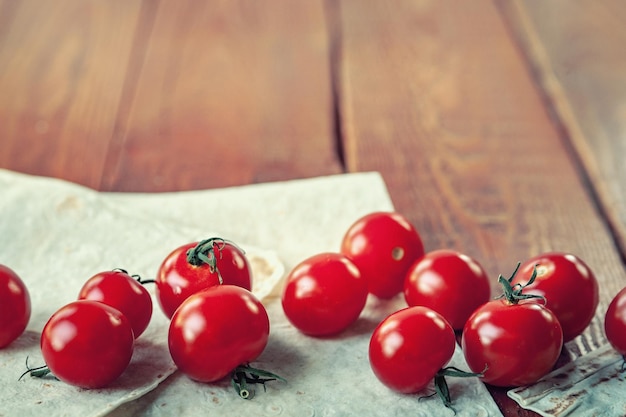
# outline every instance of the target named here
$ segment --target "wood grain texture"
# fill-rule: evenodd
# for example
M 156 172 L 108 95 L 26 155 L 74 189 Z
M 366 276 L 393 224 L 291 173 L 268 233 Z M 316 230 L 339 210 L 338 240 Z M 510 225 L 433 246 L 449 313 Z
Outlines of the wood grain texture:
M 137 36 L 147 37 L 145 60 L 141 63 L 134 92 L 123 105 L 129 112 L 120 118 L 103 181 L 102 189 L 125 191 L 159 191 L 218 187 L 342 172 L 336 153 L 333 126 L 327 27 L 322 3 L 317 1 L 298 3 L 283 1 L 262 4 L 252 1 L 230 1 L 198 2 L 188 0 L 160 3 L 153 27 Z
M 140 1 L 113 1 L 107 2 L 63 0 L 52 2 L 43 2 L 36 0 L 14 1 L 0 1 L 0 112 L 0 166 L 34 174 L 58 177 L 95 188 L 99 188 L 105 158 L 111 138 L 125 79 L 131 44 L 140 9 Z
M 623 48 L 626 43 L 626 28 L 623 23 L 626 18 L 626 3 L 616 0 L 597 2 L 589 1 L 571 2 L 559 0 L 551 2 L 533 1 L 500 2 L 501 8 L 526 55 L 537 80 L 545 94 L 546 102 L 553 110 L 557 121 L 575 150 L 589 177 L 604 212 L 613 228 L 622 252 L 626 256 L 626 167 L 623 156 L 626 152 L 626 58 Z
M 339 12 L 342 17 L 341 94 L 342 130 L 345 134 L 345 159 L 349 171 L 378 170 L 383 174 L 397 209 L 406 214 L 422 233 L 427 250 L 444 247 L 457 249 L 477 258 L 492 276 L 495 290 L 497 274 L 509 275 L 516 263 L 532 255 L 551 250 L 573 252 L 586 260 L 601 280 L 601 305 L 596 319 L 585 335 L 592 345 L 601 343 L 601 318 L 609 300 L 626 282 L 626 276 L 612 237 L 578 175 L 578 169 L 543 104 L 542 98 L 497 8 L 490 2 L 461 3 L 457 2 L 409 1 L 386 3 L 343 0 Z M 518 408 L 506 397 L 504 390 L 494 389 L 494 396 L 502 408 L 514 414 Z M 582 349 L 580 343 L 569 346 L 574 351 Z M 535 415 L 521 410 L 519 415 Z

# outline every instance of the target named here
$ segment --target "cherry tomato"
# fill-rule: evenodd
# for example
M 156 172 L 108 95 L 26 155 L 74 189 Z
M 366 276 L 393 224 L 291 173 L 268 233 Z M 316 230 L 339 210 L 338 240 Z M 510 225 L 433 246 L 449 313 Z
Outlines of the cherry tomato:
M 31 313 L 31 305 L 30 296 L 26 286 L 19 276 L 7 266 L 0 265 L 0 349 L 5 347 L 11 343 L 23 333 L 30 319 Z
M 120 311 L 100 302 L 85 300 L 78 300 L 63 307 L 53 314 L 44 327 L 40 344 L 43 357 L 50 371 L 59 379 L 69 384 L 88 389 L 99 388 L 109 385 L 121 375 L 127 367 L 131 359 L 134 345 L 134 338 L 130 322 Z
M 484 371 L 483 381 L 492 385 L 506 387 L 524 386 L 535 382 L 549 372 L 555 364 L 560 354 L 563 341 L 562 330 L 558 320 L 552 312 L 542 305 L 532 301 L 522 301 L 514 305 L 506 300 L 492 300 L 478 308 L 470 317 L 464 327 L 462 337 L 462 348 L 467 364 L 474 373 Z
M 477 261 L 466 255 L 455 251 L 442 249 L 433 251 L 425 255 L 413 264 L 409 270 L 404 285 L 404 294 L 406 302 L 410 306 L 422 305 L 431 308 L 441 314 L 451 325 L 456 330 L 462 330 L 467 319 L 475 309 L 490 299 L 490 283 L 486 273 L 482 267 Z
M 118 270 L 112 270 L 98 273 L 86 281 L 79 293 L 78 299 L 83 299 L 102 302 L 115 308 L 124 314 L 129 320 L 131 324 L 135 338 L 138 338 L 146 329 L 150 321 L 153 309 L 152 300 L 148 291 L 138 280 L 132 278 L 126 271 Z
M 530 276 L 535 266 L 537 266 L 537 275 L 533 284 L 526 286 L 524 292 L 528 294 L 537 294 L 545 297 L 546 306 L 556 315 L 563 329 L 564 342 L 569 341 L 580 334 L 588 325 L 594 316 L 599 302 L 599 292 L 598 283 L 590 268 L 579 258 L 572 254 L 556 252 L 552 252 L 536 256 L 524 262 L 512 284 L 524 283 L 523 277 Z
M 168 341 L 171 357 L 181 372 L 193 379 L 202 382 L 211 382 L 219 380 L 230 374 L 238 366 L 253 361 L 263 352 L 268 340 L 270 327 L 267 313 L 263 305 L 251 292 L 238 286 L 230 285 L 217 285 L 196 293 L 185 300 L 171 318 L 168 336 Z
M 414 393 L 424 389 L 435 376 L 451 359 L 455 349 L 455 336 L 454 331 L 448 322 L 438 313 L 429 308 L 420 306 L 406 308 L 392 314 L 380 323 L 374 331 L 371 337 L 369 347 L 369 357 L 371 368 L 378 379 L 389 388 L 402 393 Z
M 366 283 L 357 267 L 344 255 L 337 253 L 321 253 L 304 260 L 288 274 L 282 296 L 282 306 L 285 314 L 289 321 L 303 333 L 313 336 L 329 336 L 340 332 L 356 321 L 365 305 L 368 292 Z
M 618 292 L 612 300 L 605 314 L 604 323 L 606 337 L 613 348 L 623 356 L 626 355 L 626 288 L 624 288 Z
M 220 279 L 223 284 L 236 285 L 251 291 L 252 287 L 251 269 L 248 261 L 243 251 L 233 244 L 220 238 L 213 238 L 198 242 L 192 242 L 175 249 L 165 259 L 159 268 L 156 280 L 156 293 L 160 306 L 167 317 L 171 318 L 176 309 L 187 297 L 203 289 L 220 284 Z
M 373 212 L 359 219 L 350 227 L 344 236 L 341 245 L 341 252 L 350 258 L 361 271 L 368 283 L 368 291 L 380 298 L 387 299 L 402 291 L 405 277 L 410 266 L 420 257 L 424 254 L 424 248 L 419 234 L 409 221 L 399 213 L 389 212 Z

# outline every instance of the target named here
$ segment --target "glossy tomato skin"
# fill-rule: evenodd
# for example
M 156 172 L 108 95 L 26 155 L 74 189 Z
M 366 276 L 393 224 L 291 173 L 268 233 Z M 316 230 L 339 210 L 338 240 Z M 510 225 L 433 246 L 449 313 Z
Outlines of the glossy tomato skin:
M 262 353 L 268 341 L 270 326 L 267 313 L 263 305 L 251 292 L 238 286 L 228 285 L 218 285 L 203 290 L 187 298 L 175 312 L 171 320 L 168 335 L 168 343 L 171 356 L 179 370 L 194 380 L 202 382 L 212 382 L 220 380 L 231 373 L 238 366 L 253 361 Z
M 521 266 L 512 283 L 525 283 L 532 276 L 534 266 L 538 264 L 536 280 L 524 289 L 524 293 L 541 295 L 545 297 L 547 307 L 555 313 L 563 329 L 564 342 L 570 341 L 581 333 L 588 325 L 594 317 L 599 301 L 599 288 L 597 280 L 589 267 L 578 257 L 571 254 L 559 252 L 550 252 L 527 259 Z
M 21 335 L 27 327 L 31 314 L 31 303 L 29 291 L 23 281 L 12 269 L 4 265 L 0 265 L 0 349 L 6 347 Z
M 491 292 L 489 278 L 480 264 L 471 257 L 453 250 L 441 249 L 427 253 L 412 265 L 408 272 L 404 285 L 404 297 L 409 306 L 423 305 L 440 313 L 451 325 L 456 330 L 462 330 L 467 319 L 475 309 L 489 300 Z
M 449 362 L 453 355 L 455 348 L 455 338 L 454 331 L 448 322 L 438 313 L 426 307 L 420 306 L 406 308 L 393 313 L 380 323 L 374 331 L 371 337 L 369 347 L 369 359 L 371 368 L 378 379 L 385 385 L 395 391 L 403 393 L 415 393 L 425 388 L 435 376 L 435 374 Z
M 622 288 L 614 297 L 609 305 L 605 314 L 604 323 L 605 333 L 608 341 L 615 350 L 623 356 L 626 355 L 626 288 Z
M 148 291 L 141 283 L 134 279 L 125 272 L 120 270 L 99 272 L 87 280 L 79 292 L 78 299 L 98 301 L 113 307 L 123 313 L 129 320 L 131 324 L 135 338 L 137 338 L 144 332 L 148 325 L 152 316 L 153 306 L 151 297 Z
M 156 281 L 156 294 L 161 308 L 169 319 L 181 303 L 189 296 L 203 289 L 220 284 L 217 271 L 212 271 L 208 264 L 194 265 L 190 264 L 187 259 L 187 251 L 195 247 L 198 242 L 191 242 L 180 247 L 171 252 L 163 261 L 158 271 Z M 217 269 L 221 275 L 224 284 L 235 285 L 251 291 L 252 287 L 252 281 L 250 264 L 242 250 L 229 242 L 223 241 L 219 244 L 219 252 L 216 256 L 217 262 Z
M 134 338 L 130 322 L 121 312 L 103 303 L 89 300 L 78 300 L 63 307 L 53 314 L 44 327 L 40 343 L 43 357 L 52 374 L 68 384 L 88 389 L 101 388 L 109 385 L 121 375 L 130 363 L 134 346 Z
M 425 253 L 422 241 L 417 231 L 405 217 L 395 212 L 375 212 L 364 216 L 351 225 L 342 239 L 341 252 L 350 258 L 361 271 L 368 283 L 368 291 L 381 299 L 388 299 L 402 291 L 405 277 L 410 266 Z
M 467 364 L 473 372 L 484 372 L 483 381 L 494 386 L 509 387 L 524 386 L 535 382 L 549 372 L 555 364 L 560 354 L 563 342 L 562 329 L 555 315 L 542 305 L 534 302 L 523 302 L 512 304 L 505 300 L 492 300 L 478 308 L 467 321 L 462 334 L 462 348 Z
M 303 333 L 313 336 L 330 336 L 340 332 L 356 321 L 365 305 L 368 293 L 366 283 L 357 267 L 344 255 L 337 253 L 321 253 L 304 260 L 289 273 L 282 295 L 282 304 L 283 310 L 288 320 Z

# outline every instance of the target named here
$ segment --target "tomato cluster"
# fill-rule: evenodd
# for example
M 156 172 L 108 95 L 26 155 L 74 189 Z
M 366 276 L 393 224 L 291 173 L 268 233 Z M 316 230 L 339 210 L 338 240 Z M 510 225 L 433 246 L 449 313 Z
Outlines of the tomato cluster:
M 166 316 L 170 318 L 185 299 L 203 289 L 220 284 L 229 284 L 239 286 L 248 290 L 252 290 L 251 272 L 249 263 L 243 251 L 233 243 L 220 238 L 211 238 L 198 242 L 193 242 L 180 246 L 168 254 L 160 266 L 156 277 L 156 292 L 159 303 Z
M 249 363 L 257 358 L 264 350 L 268 342 L 270 327 L 268 315 L 264 306 L 252 293 L 252 276 L 250 266 L 244 252 L 235 244 L 220 238 L 210 238 L 202 241 L 189 243 L 172 251 L 160 265 L 156 280 L 156 295 L 164 314 L 171 319 L 168 334 L 168 345 L 171 356 L 180 371 L 192 379 L 201 382 L 214 382 L 230 375 L 232 383 L 241 397 L 248 399 L 254 395 L 253 385 L 281 378 L 273 373 L 250 367 Z
M 194 380 L 205 382 L 217 381 L 231 374 L 233 384 L 243 398 L 252 398 L 254 385 L 282 378 L 269 372 L 250 367 L 249 363 L 258 357 L 266 346 L 269 335 L 269 319 L 263 304 L 251 293 L 252 281 L 250 265 L 243 251 L 233 243 L 220 238 L 211 238 L 198 242 L 191 242 L 173 250 L 162 262 L 155 280 L 144 281 L 120 269 L 97 273 L 86 281 L 80 290 L 76 300 L 58 309 L 47 321 L 41 334 L 40 347 L 46 365 L 26 372 L 39 377 L 52 373 L 58 380 L 86 389 L 101 388 L 109 385 L 125 371 L 132 358 L 135 341 L 148 328 L 153 312 L 152 297 L 143 284 L 151 282 L 156 283 L 156 296 L 163 312 L 170 320 L 168 343 L 171 357 L 180 370 Z M 8 268 L 0 265 L 0 305 L 3 309 L 0 324 L 0 347 L 6 346 L 24 331 L 30 316 L 30 299 L 26 287 L 18 276 Z
M 130 276 L 125 270 L 118 269 L 97 273 L 86 281 L 79 292 L 77 300 L 60 308 L 49 318 L 42 331 L 40 342 L 41 351 L 48 371 L 57 378 L 69 384 L 88 389 L 105 387 L 121 376 L 130 363 L 134 350 L 134 341 L 146 330 L 152 315 L 152 299 L 139 278 Z
M 550 252 L 530 258 L 518 266 L 510 278 L 498 277 L 504 295 L 492 300 L 490 279 L 482 266 L 468 255 L 447 248 L 425 252 L 419 233 L 406 218 L 396 212 L 375 212 L 358 219 L 345 233 L 338 252 L 319 254 L 304 260 L 288 274 L 282 296 L 282 305 L 286 317 L 299 331 L 311 336 L 327 336 L 341 332 L 355 321 L 364 307 L 366 292 L 384 301 L 402 293 L 407 306 L 383 320 L 374 331 L 370 339 L 369 354 L 371 368 L 381 382 L 395 391 L 410 393 L 422 390 L 433 380 L 446 405 L 451 405 L 443 376 L 477 376 L 487 384 L 508 387 L 526 385 L 537 381 L 554 367 L 564 343 L 579 335 L 590 323 L 598 304 L 598 283 L 591 270 L 580 258 L 568 253 Z M 622 353 L 626 352 L 626 288 L 607 312 L 607 335 Z M 455 349 L 456 331 L 460 337 L 463 353 L 471 372 L 445 368 Z
M 462 338 L 462 349 L 469 367 L 473 370 L 484 369 L 482 380 L 492 385 L 507 387 L 527 385 L 537 381 L 551 370 L 559 357 L 563 342 L 563 332 L 556 315 L 543 305 L 533 301 L 543 297 L 523 294 L 523 285 L 515 286 L 511 285 L 515 272 L 510 279 L 498 278 L 504 287 L 504 296 L 500 299 L 492 300 L 478 307 L 468 319 L 463 329 Z M 530 285 L 535 278 L 534 274 L 529 281 Z
M 395 212 L 374 212 L 359 219 L 345 232 L 339 252 L 317 254 L 301 262 L 288 274 L 282 296 L 282 306 L 287 319 L 303 333 L 314 336 L 328 336 L 339 333 L 356 321 L 365 306 L 368 293 L 383 299 L 389 299 L 402 291 L 405 275 L 410 266 L 424 254 L 422 241 L 417 231 L 406 218 Z
M 282 310 L 291 325 L 311 337 L 329 337 L 343 332 L 359 318 L 370 296 L 381 300 L 402 299 L 406 305 L 382 320 L 370 335 L 368 355 L 373 374 L 390 389 L 404 393 L 422 392 L 432 381 L 446 406 L 452 407 L 445 376 L 477 377 L 487 384 L 504 387 L 521 386 L 536 382 L 554 367 L 564 343 L 580 335 L 594 317 L 599 301 L 599 285 L 591 269 L 577 256 L 560 252 L 543 253 L 519 264 L 509 278 L 498 276 L 503 295 L 491 299 L 491 284 L 485 269 L 474 258 L 454 250 L 439 249 L 426 252 L 419 233 L 403 215 L 393 212 L 374 212 L 360 218 L 346 230 L 337 252 L 318 253 L 300 262 L 287 274 L 281 297 Z M 154 282 L 157 301 L 170 322 L 167 336 L 170 355 L 181 372 L 200 382 L 215 382 L 230 375 L 232 383 L 244 399 L 253 396 L 252 385 L 281 378 L 276 375 L 248 366 L 263 352 L 269 340 L 270 322 L 264 306 L 252 293 L 252 274 L 246 255 L 236 244 L 217 237 L 182 245 L 168 254 L 160 265 Z M 135 341 L 147 329 L 153 313 L 152 298 L 143 284 L 148 283 L 121 270 L 99 272 L 85 282 L 76 300 L 62 307 L 49 318 L 42 331 L 40 345 L 47 369 L 64 382 L 84 388 L 97 388 L 109 385 L 123 373 L 132 358 Z M 29 293 L 21 279 L 10 268 L 0 265 L 0 348 L 7 346 L 25 330 L 31 314 Z M 618 353 L 626 355 L 626 287 L 614 297 L 604 316 L 606 337 Z M 447 367 L 455 350 L 458 337 L 469 371 Z
M 282 304 L 285 315 L 292 325 L 308 336 L 327 336 L 339 333 L 356 321 L 364 308 L 368 294 L 385 301 L 403 293 L 408 307 L 389 316 L 375 329 L 370 339 L 369 352 L 370 363 L 375 375 L 391 389 L 405 393 L 419 392 L 433 379 L 446 407 L 452 404 L 444 376 L 476 376 L 480 374 L 444 367 L 450 361 L 455 350 L 455 329 L 460 329 L 474 309 L 489 299 L 490 288 L 486 273 L 476 261 L 458 252 L 441 250 L 425 254 L 420 235 L 407 219 L 397 212 L 375 212 L 364 216 L 351 225 L 344 235 L 338 252 L 317 254 L 306 259 L 292 269 L 286 279 L 282 294 Z

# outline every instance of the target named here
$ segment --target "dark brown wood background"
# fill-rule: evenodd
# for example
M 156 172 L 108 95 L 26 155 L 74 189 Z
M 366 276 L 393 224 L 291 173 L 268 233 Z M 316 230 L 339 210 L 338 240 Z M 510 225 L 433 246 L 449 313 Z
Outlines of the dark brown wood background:
M 355 0 L 268 1 L 66 0 L 0 0 L 0 168 L 65 179 L 102 191 L 152 192 L 201 189 L 369 170 L 381 171 L 394 203 L 419 229 L 428 248 L 453 247 L 478 258 L 492 275 L 508 273 L 517 261 L 549 249 L 577 253 L 592 267 L 601 283 L 600 318 L 610 298 L 626 284 L 624 262 L 626 251 L 626 84 L 626 3 L 619 0 L 602 1 L 481 0 L 469 2 L 420 0 L 387 2 Z M 506 416 L 531 416 L 496 389 L 493 395 Z

